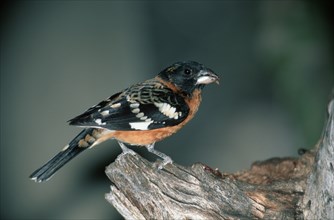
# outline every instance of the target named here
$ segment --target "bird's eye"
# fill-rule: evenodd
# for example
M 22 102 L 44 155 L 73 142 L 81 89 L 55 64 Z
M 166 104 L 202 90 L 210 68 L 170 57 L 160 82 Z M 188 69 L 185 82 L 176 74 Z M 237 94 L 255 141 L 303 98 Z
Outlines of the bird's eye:
M 191 70 L 189 69 L 185 69 L 184 72 L 185 75 L 190 75 L 191 74 Z

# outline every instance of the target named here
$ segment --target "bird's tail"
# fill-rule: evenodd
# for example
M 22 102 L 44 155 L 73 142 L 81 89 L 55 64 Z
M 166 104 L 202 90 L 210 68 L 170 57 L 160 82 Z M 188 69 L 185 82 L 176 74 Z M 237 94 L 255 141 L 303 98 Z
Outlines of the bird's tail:
M 31 179 L 37 182 L 42 182 L 51 179 L 52 175 L 73 158 L 79 154 L 93 145 L 95 145 L 97 141 L 96 134 L 99 129 L 89 128 L 84 130 L 75 137 L 69 144 L 65 146 L 63 150 L 56 155 L 49 161 L 44 165 L 32 173 L 30 176 Z

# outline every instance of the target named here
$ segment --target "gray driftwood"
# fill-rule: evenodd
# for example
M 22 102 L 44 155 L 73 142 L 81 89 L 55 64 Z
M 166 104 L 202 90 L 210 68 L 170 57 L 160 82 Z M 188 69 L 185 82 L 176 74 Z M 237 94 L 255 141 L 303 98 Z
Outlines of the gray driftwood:
M 150 162 L 136 154 L 122 154 L 115 161 L 106 168 L 106 173 L 112 183 L 110 193 L 106 194 L 106 198 L 119 212 L 125 219 L 242 219 L 246 218 L 265 219 L 334 219 L 334 100 L 332 100 L 328 108 L 329 116 L 322 136 L 315 148 L 310 151 L 305 151 L 299 158 L 274 158 L 260 162 L 255 162 L 249 170 L 236 173 L 222 173 L 203 164 L 197 163 L 188 168 L 177 164 L 169 164 L 162 170 L 157 169 L 157 164 Z

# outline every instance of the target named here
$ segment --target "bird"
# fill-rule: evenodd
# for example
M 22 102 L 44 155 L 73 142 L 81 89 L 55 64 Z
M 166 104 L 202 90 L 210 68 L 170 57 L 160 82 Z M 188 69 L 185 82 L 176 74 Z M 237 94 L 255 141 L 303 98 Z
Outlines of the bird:
M 201 93 L 203 88 L 208 84 L 215 83 L 219 84 L 219 76 L 210 69 L 195 61 L 181 61 L 173 64 L 164 69 L 153 78 L 140 83 L 135 84 L 122 91 L 115 94 L 93 106 L 81 114 L 68 121 L 69 125 L 81 127 L 84 129 L 57 154 L 44 165 L 32 173 L 29 177 L 36 182 L 43 182 L 50 179 L 56 172 L 68 162 L 82 152 L 99 144 L 109 139 L 116 139 L 124 153 L 135 153 L 126 145 L 145 146 L 148 151 L 163 159 L 159 167 L 161 170 L 166 164 L 174 162 L 170 157 L 154 148 L 156 142 L 158 142 L 175 133 L 179 130 L 193 118 L 198 109 L 201 102 Z

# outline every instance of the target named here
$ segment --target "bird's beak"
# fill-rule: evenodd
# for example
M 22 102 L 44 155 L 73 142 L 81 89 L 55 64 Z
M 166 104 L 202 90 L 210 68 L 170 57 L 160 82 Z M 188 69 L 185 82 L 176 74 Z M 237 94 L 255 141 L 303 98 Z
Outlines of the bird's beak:
M 218 75 L 217 75 L 210 70 L 201 70 L 198 74 L 196 85 L 202 84 L 206 85 L 204 84 L 209 84 L 214 82 L 218 84 L 219 84 L 219 79 Z

